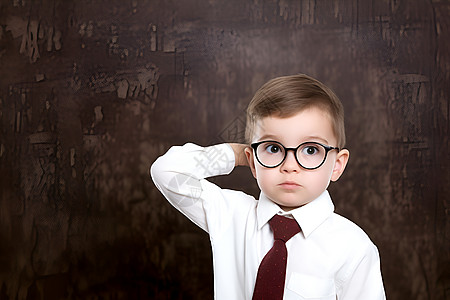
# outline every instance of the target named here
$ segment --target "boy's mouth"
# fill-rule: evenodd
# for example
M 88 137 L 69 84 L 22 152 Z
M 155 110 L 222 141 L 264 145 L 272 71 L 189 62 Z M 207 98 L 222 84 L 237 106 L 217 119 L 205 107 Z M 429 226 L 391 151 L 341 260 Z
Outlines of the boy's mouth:
M 300 185 L 293 181 L 287 181 L 280 183 L 279 186 L 286 189 L 294 189 L 300 187 Z

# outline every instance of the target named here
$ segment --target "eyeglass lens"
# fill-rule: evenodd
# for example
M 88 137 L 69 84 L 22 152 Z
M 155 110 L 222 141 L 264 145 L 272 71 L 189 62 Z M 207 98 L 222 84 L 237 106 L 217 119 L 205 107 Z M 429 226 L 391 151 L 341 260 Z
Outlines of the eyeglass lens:
M 309 142 L 300 145 L 295 153 L 297 160 L 301 165 L 302 167 L 310 169 L 320 166 L 325 158 L 327 152 L 325 148 L 321 145 L 313 142 Z M 280 143 L 274 142 L 265 142 L 258 145 L 256 153 L 257 157 L 262 164 L 268 167 L 273 167 L 278 165 L 282 163 L 286 156 L 286 151 L 284 147 Z

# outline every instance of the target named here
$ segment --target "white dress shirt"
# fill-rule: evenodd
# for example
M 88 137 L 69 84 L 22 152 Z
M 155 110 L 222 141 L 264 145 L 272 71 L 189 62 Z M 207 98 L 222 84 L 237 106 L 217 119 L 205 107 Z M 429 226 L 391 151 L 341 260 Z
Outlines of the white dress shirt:
M 205 179 L 211 176 L 228 174 L 234 169 L 235 157 L 232 149 L 227 143 L 204 148 L 191 143 L 183 146 L 174 146 L 164 155 L 158 158 L 151 167 L 151 176 L 156 186 L 174 207 L 209 234 L 211 243 L 213 256 L 215 299 L 222 300 L 232 300 L 251 299 L 260 262 L 273 244 L 273 236 L 268 221 L 276 214 L 292 216 L 303 230 L 286 242 L 288 253 L 284 299 L 361 300 L 379 300 L 386 299 L 380 270 L 379 254 L 376 247 L 362 229 L 347 219 L 334 213 L 334 206 L 328 192 L 324 191 L 319 197 L 308 204 L 288 212 L 282 210 L 262 193 L 258 201 L 252 196 L 239 191 L 223 189 Z

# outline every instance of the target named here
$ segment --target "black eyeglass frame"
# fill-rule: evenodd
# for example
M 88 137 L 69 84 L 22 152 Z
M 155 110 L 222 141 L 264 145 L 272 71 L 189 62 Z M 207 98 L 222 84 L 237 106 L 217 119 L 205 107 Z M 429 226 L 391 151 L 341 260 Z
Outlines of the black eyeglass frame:
M 303 168 L 307 170 L 314 170 L 319 168 L 323 165 L 327 158 L 328 152 L 335 150 L 340 151 L 340 148 L 322 144 L 317 142 L 306 142 L 302 143 L 298 146 L 295 148 L 288 148 L 284 146 L 284 145 L 277 141 L 271 140 L 267 140 L 263 141 L 257 142 L 251 144 L 251 146 L 254 150 L 254 153 L 257 160 L 261 165 L 267 168 L 275 168 L 281 165 L 285 160 L 289 151 L 291 150 L 294 152 L 294 156 L 297 163 Z M 302 146 L 306 144 L 315 144 L 321 146 L 325 149 L 325 155 L 323 160 L 317 167 L 311 168 L 304 167 L 299 161 L 297 157 L 297 150 Z M 257 147 L 261 144 L 265 143 L 269 143 L 272 142 L 280 145 L 284 150 L 285 151 L 284 156 L 280 163 L 274 166 L 268 166 L 262 163 L 259 158 L 257 154 Z

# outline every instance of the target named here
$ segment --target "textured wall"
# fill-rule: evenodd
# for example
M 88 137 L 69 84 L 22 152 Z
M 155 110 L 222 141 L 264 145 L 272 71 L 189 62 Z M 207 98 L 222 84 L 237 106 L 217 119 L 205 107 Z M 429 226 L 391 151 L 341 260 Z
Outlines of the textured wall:
M 0 0 L 0 299 L 212 299 L 212 271 L 208 236 L 168 205 L 148 178 L 148 166 L 171 145 L 192 141 L 205 145 L 218 142 L 242 140 L 245 108 L 254 91 L 268 79 L 283 74 L 306 73 L 318 78 L 333 88 L 343 101 L 346 111 L 348 146 L 352 155 L 346 174 L 330 188 L 338 211 L 361 225 L 379 247 L 388 299 L 450 299 L 449 151 L 450 3 L 445 0 L 326 0 L 230 0 L 226 1 L 100 0 Z M 231 176 L 213 179 L 224 187 L 235 187 L 257 195 L 256 185 L 247 169 L 238 169 Z

